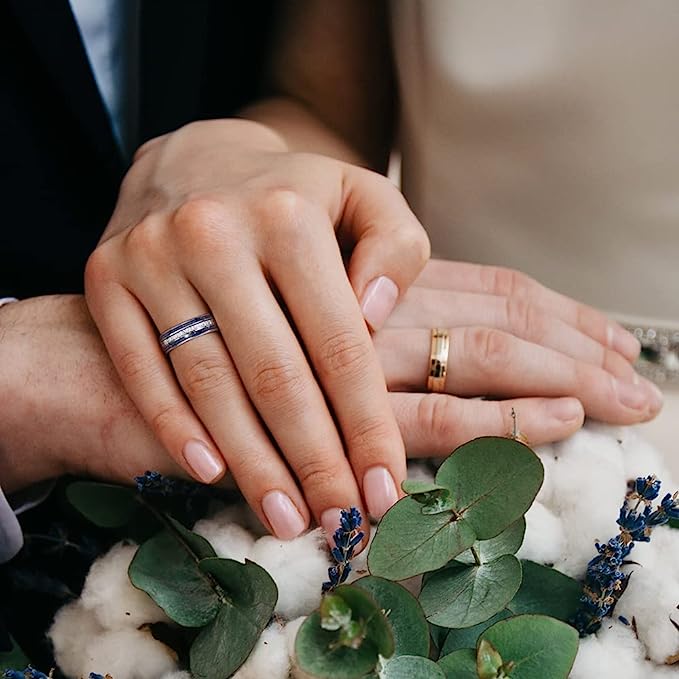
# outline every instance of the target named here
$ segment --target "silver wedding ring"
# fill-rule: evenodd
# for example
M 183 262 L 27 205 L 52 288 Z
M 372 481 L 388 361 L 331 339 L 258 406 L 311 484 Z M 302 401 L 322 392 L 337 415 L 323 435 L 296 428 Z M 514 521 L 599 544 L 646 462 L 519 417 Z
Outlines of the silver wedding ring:
M 208 313 L 193 318 L 171 327 L 159 336 L 159 341 L 163 350 L 166 355 L 179 346 L 196 338 L 209 333 L 218 332 L 218 328 L 214 317 Z

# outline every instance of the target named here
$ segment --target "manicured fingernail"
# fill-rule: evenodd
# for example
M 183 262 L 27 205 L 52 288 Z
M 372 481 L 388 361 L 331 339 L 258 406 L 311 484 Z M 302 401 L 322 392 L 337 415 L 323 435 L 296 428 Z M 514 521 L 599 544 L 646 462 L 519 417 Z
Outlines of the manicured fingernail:
M 385 276 L 380 276 L 369 283 L 364 293 L 361 303 L 361 309 L 364 317 L 373 330 L 377 330 L 382 327 L 393 310 L 399 295 L 399 290 L 395 283 L 389 278 Z
M 618 399 L 623 406 L 636 410 L 642 410 L 646 408 L 650 405 L 650 393 L 642 384 L 637 385 L 618 379 L 613 380 Z
M 306 522 L 288 495 L 278 490 L 274 490 L 266 494 L 262 500 L 262 508 L 277 537 L 284 540 L 293 539 L 302 533 L 306 527 Z
M 325 510 L 321 515 L 320 520 L 320 524 L 324 531 L 329 542 L 332 542 L 332 537 L 337 529 L 340 525 L 340 508 L 334 507 Z
M 547 407 L 549 413 L 553 417 L 564 422 L 571 422 L 582 417 L 582 406 L 578 400 L 574 398 L 559 398 L 548 402 Z
M 610 324 L 608 328 L 608 344 L 614 350 L 631 360 L 635 360 L 639 355 L 641 349 L 641 345 L 638 339 L 632 334 L 617 324 Z
M 664 401 L 664 397 L 662 391 L 652 382 L 643 378 L 642 382 L 646 387 L 650 394 L 651 404 L 651 411 L 655 413 L 661 409 L 663 405 Z
M 363 481 L 363 491 L 369 513 L 374 519 L 380 519 L 393 504 L 398 500 L 398 496 L 394 481 L 391 475 L 387 469 L 383 467 L 372 467 L 364 474 Z
M 198 478 L 205 483 L 212 483 L 225 472 L 225 465 L 223 459 L 217 454 L 213 452 L 202 442 L 198 440 L 192 439 L 185 444 L 183 451 L 184 458 Z

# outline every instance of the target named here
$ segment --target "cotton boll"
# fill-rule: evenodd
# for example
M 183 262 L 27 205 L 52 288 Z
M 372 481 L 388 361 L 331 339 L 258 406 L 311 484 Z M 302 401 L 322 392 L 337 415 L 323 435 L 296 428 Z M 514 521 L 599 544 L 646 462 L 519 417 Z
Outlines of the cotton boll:
M 290 661 L 287 646 L 287 638 L 282 624 L 275 622 L 264 630 L 258 641 L 247 660 L 233 676 L 233 679 L 287 679 L 290 671 Z
M 64 674 L 77 679 L 88 674 L 81 675 L 81 664 L 87 650 L 92 644 L 94 639 L 104 631 L 93 612 L 84 608 L 78 600 L 67 605 L 58 610 L 52 625 L 47 634 L 53 645 L 56 662 Z
M 255 538 L 243 527 L 234 523 L 227 522 L 224 516 L 220 513 L 211 518 L 198 521 L 193 527 L 193 531 L 208 540 L 219 557 L 232 559 L 243 563 L 255 544 Z
M 143 624 L 170 620 L 165 614 L 146 593 L 131 585 L 128 575 L 128 568 L 137 550 L 137 546 L 118 543 L 106 554 L 95 561 L 90 570 L 85 582 L 80 600 L 84 609 L 93 611 L 100 624 L 107 629 L 137 628 Z
M 255 537 L 263 536 L 269 534 L 266 528 L 261 522 L 257 516 L 244 501 L 224 507 L 208 518 L 223 525 L 236 524 L 244 528 Z
M 407 466 L 407 478 L 410 480 L 414 480 L 426 482 L 434 482 L 435 474 L 431 467 L 428 463 L 419 461 L 420 462 L 409 462 Z
M 612 619 L 606 622 L 596 636 L 590 636 L 580 641 L 578 653 L 575 663 L 570 675 L 570 679 L 592 679 L 596 677 L 602 679 L 651 679 L 653 670 L 652 664 L 645 661 L 643 647 L 636 639 L 632 629 Z
M 187 671 L 172 671 L 165 674 L 160 679 L 192 679 L 192 675 Z
M 542 485 L 536 497 L 537 502 L 547 503 L 552 499 L 554 488 L 554 471 L 555 457 L 553 445 L 546 444 L 538 447 L 534 451 L 540 459 L 544 469 L 544 477 Z
M 306 619 L 307 616 L 301 616 L 287 623 L 284 628 L 284 633 L 286 640 L 286 646 L 289 657 L 291 663 L 293 663 L 295 658 L 295 642 L 297 634 L 301 626 Z
M 289 541 L 281 541 L 271 536 L 262 537 L 256 541 L 249 558 L 267 570 L 278 586 L 278 599 L 275 612 L 288 620 L 310 613 L 320 605 L 322 584 L 327 578 L 327 572 L 330 562 L 322 529 L 316 529 Z
M 552 564 L 560 560 L 565 548 L 565 537 L 561 520 L 542 504 L 536 500 L 525 515 L 526 525 L 526 530 L 523 543 L 517 554 L 517 558 L 530 560 L 543 564 Z
M 676 482 L 663 455 L 654 446 L 649 443 L 633 428 L 629 428 L 625 433 L 621 446 L 624 463 L 625 473 L 628 480 L 653 475 L 662 481 L 662 493 L 669 492 L 674 492 L 677 488 Z M 674 451 L 665 451 L 666 455 Z
M 161 676 L 176 670 L 176 654 L 170 648 L 153 638 L 149 630 L 145 628 L 140 630 L 130 629 L 107 631 L 93 638 L 80 659 L 78 671 L 70 676 L 77 677 L 88 677 L 90 672 L 109 674 L 116 679 L 148 679 Z

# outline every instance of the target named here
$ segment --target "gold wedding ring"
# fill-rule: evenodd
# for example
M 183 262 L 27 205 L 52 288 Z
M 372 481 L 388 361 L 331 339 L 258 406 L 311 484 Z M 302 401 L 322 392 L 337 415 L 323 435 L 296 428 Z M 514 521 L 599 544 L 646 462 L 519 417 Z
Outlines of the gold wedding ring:
M 430 364 L 429 373 L 427 381 L 427 389 L 432 392 L 443 392 L 445 387 L 450 340 L 448 329 L 435 328 L 431 328 L 431 343 Z

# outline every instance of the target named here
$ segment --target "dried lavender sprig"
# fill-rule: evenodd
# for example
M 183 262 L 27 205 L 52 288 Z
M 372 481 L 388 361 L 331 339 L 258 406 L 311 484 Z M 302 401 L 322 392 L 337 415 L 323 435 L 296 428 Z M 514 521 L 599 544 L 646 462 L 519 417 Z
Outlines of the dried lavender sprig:
M 201 484 L 168 477 L 156 471 L 146 471 L 143 475 L 135 477 L 138 492 L 142 494 L 151 495 L 171 496 L 176 495 L 184 495 L 191 497 L 199 494 L 205 491 L 208 487 Z
M 351 570 L 350 561 L 353 557 L 355 547 L 360 543 L 364 536 L 364 532 L 360 530 L 362 518 L 358 508 L 352 507 L 348 510 L 340 510 L 340 527 L 334 532 L 333 539 L 335 546 L 331 550 L 331 554 L 336 563 L 328 569 L 328 576 L 329 580 L 323 583 L 322 588 L 323 592 L 331 591 L 346 580 Z
M 598 555 L 591 560 L 588 565 L 579 608 L 573 622 L 582 637 L 596 632 L 600 627 L 604 618 L 612 615 L 615 606 L 627 587 L 630 575 L 623 573 L 620 569 L 633 548 L 636 542 L 648 542 L 655 527 L 667 523 L 670 518 L 679 517 L 679 493 L 666 494 L 654 512 L 651 504 L 659 495 L 661 483 L 654 475 L 636 479 L 621 508 L 617 521 L 621 533 L 603 544 L 595 543 Z
M 6 669 L 3 674 L 4 679 L 52 679 L 52 670 L 48 675 L 28 665 L 25 669 L 21 670 L 11 669 Z

